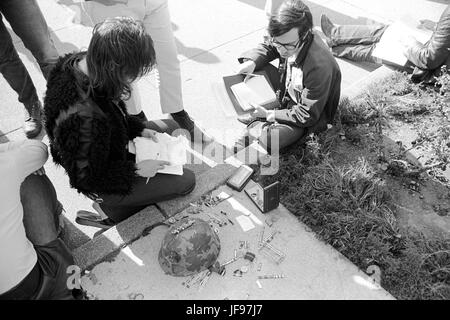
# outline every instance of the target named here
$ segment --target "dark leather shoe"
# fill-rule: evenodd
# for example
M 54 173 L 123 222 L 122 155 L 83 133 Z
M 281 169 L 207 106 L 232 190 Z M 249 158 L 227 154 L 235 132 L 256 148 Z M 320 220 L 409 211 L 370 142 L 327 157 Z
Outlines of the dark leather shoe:
M 246 114 L 241 116 L 238 116 L 237 120 L 246 125 L 248 125 L 255 121 L 265 121 L 265 119 L 263 118 L 258 118 L 254 117 L 250 112 L 250 114 Z
M 191 141 L 194 143 L 197 137 L 201 137 L 201 142 L 204 143 L 209 143 L 213 141 L 214 139 L 206 134 L 205 130 L 197 126 L 189 115 L 185 110 L 176 113 L 172 113 L 171 115 L 174 120 L 178 123 L 181 128 L 186 130 L 189 132 Z
M 23 128 L 25 134 L 28 139 L 32 139 L 38 136 L 41 132 L 43 126 L 42 121 L 42 106 L 40 102 L 38 100 L 38 103 L 37 103 L 33 106 L 28 118 L 26 119 L 24 123 Z
M 320 20 L 321 18 L 321 27 L 322 31 L 325 35 L 330 41 L 327 41 L 327 42 L 330 46 L 330 42 L 332 45 L 332 33 L 335 26 L 331 21 L 326 15 L 327 14 L 322 14 Z
M 110 218 L 102 219 L 100 215 L 96 213 L 87 211 L 85 210 L 81 210 L 77 212 L 77 216 L 75 219 L 76 223 L 80 224 L 81 225 L 90 226 L 103 229 L 108 229 L 117 224 L 112 220 Z
M 181 111 L 176 113 L 171 113 L 172 118 L 177 122 L 182 129 L 185 129 L 189 131 L 189 132 L 193 131 L 195 125 L 189 114 L 184 110 Z

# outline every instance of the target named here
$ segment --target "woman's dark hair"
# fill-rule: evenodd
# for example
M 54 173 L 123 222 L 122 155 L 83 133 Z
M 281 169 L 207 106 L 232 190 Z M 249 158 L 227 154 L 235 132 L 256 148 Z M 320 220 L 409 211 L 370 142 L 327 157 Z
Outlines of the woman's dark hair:
M 114 100 L 122 98 L 126 100 L 130 97 L 131 91 L 130 85 L 135 79 L 148 73 L 156 63 L 155 51 L 153 47 L 153 42 L 150 36 L 145 32 L 143 24 L 140 22 L 128 17 L 117 17 L 115 18 L 109 18 L 95 26 L 93 30 L 93 35 L 88 48 L 86 58 L 87 65 L 90 83 L 89 86 L 89 93 L 94 93 Z
M 285 0 L 281 5 L 275 14 L 270 17 L 268 28 L 268 32 L 271 37 L 276 37 L 284 34 L 294 28 L 298 28 L 300 37 L 304 35 L 308 30 L 312 29 L 313 25 L 313 21 L 311 12 L 307 5 L 305 5 L 302 1 L 298 0 Z

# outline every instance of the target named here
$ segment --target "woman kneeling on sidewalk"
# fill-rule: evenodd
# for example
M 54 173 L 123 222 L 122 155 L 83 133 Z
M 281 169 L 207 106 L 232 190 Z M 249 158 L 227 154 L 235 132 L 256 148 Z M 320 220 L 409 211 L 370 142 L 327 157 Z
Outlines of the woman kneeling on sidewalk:
M 167 163 L 162 161 L 148 160 L 136 163 L 135 156 L 128 151 L 128 143 L 136 137 L 141 136 L 153 139 L 156 132 L 166 132 L 170 135 L 178 126 L 174 120 L 162 120 L 146 122 L 139 118 L 128 114 L 123 101 L 129 98 L 131 90 L 130 85 L 136 79 L 148 73 L 155 66 L 155 53 L 152 39 L 145 31 L 141 22 L 125 17 L 108 19 L 96 25 L 87 52 L 69 54 L 61 58 L 49 77 L 44 105 L 46 120 L 46 128 L 50 141 L 51 151 L 54 161 L 65 168 L 70 179 L 70 185 L 96 202 L 94 206 L 104 220 L 99 222 L 109 225 L 120 222 L 151 204 L 187 194 L 192 191 L 195 185 L 195 175 L 190 171 L 185 169 L 182 176 L 157 174 Z

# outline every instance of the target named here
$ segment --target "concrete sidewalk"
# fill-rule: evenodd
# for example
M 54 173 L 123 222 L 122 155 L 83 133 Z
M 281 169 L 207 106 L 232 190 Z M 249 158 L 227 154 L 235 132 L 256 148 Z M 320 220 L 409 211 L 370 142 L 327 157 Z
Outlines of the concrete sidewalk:
M 188 2 L 184 0 L 170 0 L 169 3 L 181 64 L 185 109 L 221 143 L 226 144 L 245 127 L 235 119 L 237 114 L 228 114 L 216 95 L 222 76 L 232 74 L 237 67 L 236 56 L 261 41 L 266 23 L 263 0 L 222 0 L 218 1 L 198 0 Z M 419 19 L 429 19 L 436 22 L 446 5 L 440 1 L 416 0 L 381 0 L 376 2 L 363 0 L 314 0 L 306 2 L 312 10 L 315 26 L 319 24 L 320 13 L 326 13 L 338 24 L 360 24 L 400 20 L 414 26 Z M 69 187 L 68 179 L 63 169 L 57 168 L 50 159 L 45 168 L 57 191 L 59 199 L 65 206 L 70 246 L 74 249 L 79 247 L 78 254 L 83 255 L 82 245 L 89 251 L 98 244 L 104 255 L 134 241 L 139 234 L 129 235 L 131 226 L 137 227 L 152 221 L 146 221 L 144 213 L 127 225 L 123 225 L 96 238 L 98 242 L 93 243 L 91 239 L 97 234 L 99 229 L 77 225 L 74 221 L 77 210 L 91 210 L 91 202 Z M 52 35 L 58 50 L 62 54 L 86 48 L 89 42 L 92 29 L 77 23 L 77 10 L 80 0 L 37 0 L 52 31 Z M 24 138 L 21 128 L 23 118 L 23 107 L 18 101 L 15 93 L 1 76 L 0 85 L 2 95 L 0 99 L 0 142 Z M 161 114 L 155 72 L 139 82 L 145 112 L 153 119 L 165 117 Z M 343 91 L 365 78 L 379 66 L 370 64 L 357 64 L 342 60 L 338 60 L 343 76 Z M 340 275 L 329 283 L 345 283 L 336 287 L 349 292 L 341 293 L 341 298 L 358 296 L 358 285 L 352 284 L 353 266 L 341 257 L 337 269 L 345 273 L 333 273 L 333 277 Z M 24 47 L 19 38 L 12 33 L 16 47 L 42 97 L 45 91 L 45 81 L 32 55 Z M 311 291 L 285 291 L 290 298 L 321 298 L 332 297 L 318 287 Z M 91 287 L 98 297 L 111 297 L 100 292 L 111 288 L 99 286 L 98 282 Z M 149 261 L 154 249 L 142 250 L 139 259 Z M 199 174 L 206 174 L 213 164 L 205 164 L 194 169 Z M 296 230 L 299 235 L 298 240 L 304 240 L 303 235 L 309 232 L 299 223 Z M 150 240 L 144 237 L 131 246 L 147 246 Z M 323 266 L 332 263 L 332 259 L 308 262 Z M 264 296 L 263 291 L 256 291 L 255 295 L 263 299 L 269 298 L 270 294 Z M 367 297 L 386 297 L 386 293 L 378 294 L 367 293 Z M 164 220 L 170 215 L 163 212 L 154 219 Z M 312 245 L 325 246 L 314 239 L 307 237 Z M 322 250 L 337 258 L 337 253 L 329 248 Z M 131 265 L 127 257 L 120 270 Z M 143 273 L 150 271 L 159 274 L 153 269 L 140 268 Z M 209 191 L 214 186 L 209 186 L 196 193 Z M 145 298 L 156 298 L 149 290 Z M 291 260 L 289 267 L 297 265 L 299 261 Z M 168 283 L 158 283 L 165 286 L 175 282 L 164 279 Z M 232 137 L 224 135 L 225 129 L 232 133 Z M 323 274 L 327 269 L 320 269 L 324 279 L 329 279 Z M 127 280 L 136 284 L 137 278 Z M 281 208 L 283 216 L 290 216 Z M 222 298 L 212 293 L 209 297 Z M 217 182 L 225 177 L 218 175 Z M 110 265 L 106 268 L 116 268 L 116 265 Z M 184 297 L 200 297 L 179 294 Z M 227 242 L 226 249 L 233 244 Z M 116 259 L 114 263 L 119 264 L 121 260 Z M 230 294 L 230 298 L 241 296 Z M 169 286 L 168 291 L 177 289 Z M 141 218 L 147 222 L 142 223 Z
M 234 223 L 218 228 L 218 233 L 221 243 L 221 249 L 218 261 L 222 263 L 231 259 L 236 248 L 239 255 L 248 251 L 256 254 L 256 259 L 252 262 L 242 259 L 227 265 L 224 277 L 214 272 L 203 288 L 197 284 L 187 287 L 186 283 L 190 277 L 175 277 L 164 274 L 158 263 L 158 254 L 163 237 L 167 231 L 167 227 L 161 226 L 155 228 L 149 234 L 123 249 L 111 262 L 100 263 L 82 279 L 82 285 L 93 299 L 131 299 L 135 296 L 139 296 L 143 299 L 158 299 L 162 300 L 179 299 L 191 300 L 198 299 L 262 300 L 267 299 L 279 300 L 308 299 L 321 300 L 325 299 L 366 300 L 393 299 L 393 297 L 377 285 L 371 278 L 361 271 L 333 248 L 316 239 L 315 235 L 283 206 L 263 215 L 243 192 L 235 192 L 227 187 L 222 187 L 214 191 L 213 196 L 223 192 L 224 197 L 232 194 L 231 198 L 213 207 L 202 206 L 203 212 L 187 215 L 208 220 L 208 214 L 220 215 L 221 210 L 225 211 Z M 285 259 L 279 264 L 257 249 L 260 233 L 264 227 L 264 239 L 275 231 L 279 231 L 270 243 L 286 255 Z M 244 232 L 235 218 L 244 215 L 250 216 L 255 228 Z M 257 283 L 257 277 L 269 274 L 283 274 L 286 278 L 278 279 L 262 279 Z M 240 277 L 234 276 L 234 271 L 246 265 L 249 271 Z M 239 249 L 239 241 L 248 241 L 248 249 Z M 271 227 L 266 224 L 266 220 L 275 221 Z M 187 211 L 183 211 L 180 215 L 184 215 Z

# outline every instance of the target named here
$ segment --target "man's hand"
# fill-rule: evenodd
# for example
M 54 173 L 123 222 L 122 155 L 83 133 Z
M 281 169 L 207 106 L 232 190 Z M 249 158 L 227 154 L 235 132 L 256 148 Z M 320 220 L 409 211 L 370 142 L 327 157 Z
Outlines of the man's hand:
M 167 165 L 170 165 L 170 163 L 166 161 L 156 160 L 145 160 L 136 164 L 137 169 L 136 172 L 138 175 L 143 177 L 150 178 L 156 175 L 157 171 L 164 168 L 166 164 Z
M 253 117 L 258 118 L 267 118 L 267 116 L 268 110 L 263 107 L 257 104 L 250 103 L 250 105 L 254 107 L 255 109 L 252 114 Z
M 252 60 L 248 60 L 240 64 L 237 74 L 249 74 L 254 72 L 256 65 L 254 61 Z M 244 82 L 246 80 L 245 78 Z M 247 75 L 246 78 L 248 77 Z
M 141 134 L 142 137 L 148 138 L 154 141 L 154 142 L 158 142 L 156 135 L 158 132 L 154 130 L 148 129 L 147 128 L 143 130 Z

